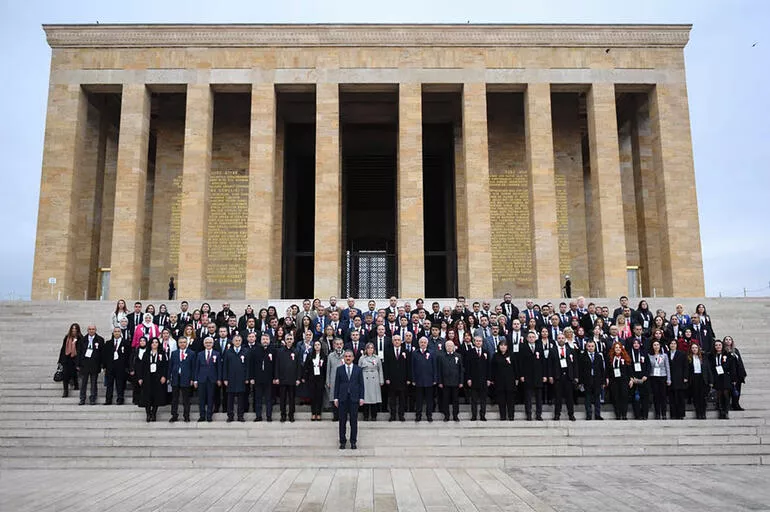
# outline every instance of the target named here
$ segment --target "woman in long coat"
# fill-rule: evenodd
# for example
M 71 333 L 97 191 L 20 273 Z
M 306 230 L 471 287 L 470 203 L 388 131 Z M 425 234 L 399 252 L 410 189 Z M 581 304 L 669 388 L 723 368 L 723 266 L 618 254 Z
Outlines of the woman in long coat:
M 384 378 L 381 360 L 374 353 L 374 347 L 373 343 L 367 343 L 365 349 L 365 354 L 361 356 L 358 363 L 362 370 L 364 381 L 364 396 L 363 417 L 364 421 L 376 421 L 378 405 L 382 402 L 381 387 L 384 383 Z
M 142 359 L 147 350 L 147 338 L 141 337 L 137 348 L 133 350 L 132 349 L 129 370 L 132 386 L 132 403 L 140 407 L 143 407 L 142 394 L 142 387 L 139 381 L 141 369 Z
M 156 421 L 158 406 L 165 404 L 166 394 L 166 376 L 168 373 L 168 359 L 164 352 L 160 348 L 160 342 L 158 338 L 152 338 L 150 342 L 150 347 L 142 358 L 139 366 L 138 381 L 142 388 L 142 397 L 147 415 L 146 422 Z
M 79 345 L 82 335 L 79 324 L 73 323 L 70 327 L 68 333 L 63 340 L 59 356 L 58 363 L 63 365 L 63 376 L 62 380 L 63 388 L 63 392 L 62 397 L 68 397 L 69 389 L 69 381 L 72 380 L 74 384 L 74 389 L 78 391 L 77 358 L 77 346 Z
M 669 345 L 670 350 L 668 355 L 671 385 L 668 388 L 670 414 L 672 419 L 684 419 L 686 412 L 686 396 L 688 373 L 688 360 L 687 356 L 690 346 L 685 352 L 678 349 L 679 344 L 682 340 L 677 341 L 672 339 Z
M 740 405 L 739 401 L 742 389 L 742 385 L 745 381 L 747 375 L 744 363 L 740 351 L 735 346 L 733 338 L 730 336 L 726 336 L 723 341 L 723 345 L 724 351 L 733 356 L 734 360 L 736 373 L 735 378 L 735 385 L 731 395 L 732 404 L 731 409 L 740 411 L 744 410 Z
M 311 355 L 306 358 L 303 370 L 303 382 L 309 391 L 311 407 L 311 421 L 321 421 L 321 415 L 323 407 L 323 403 L 327 369 L 326 366 L 327 357 L 320 340 L 316 340 L 313 344 L 313 351 Z

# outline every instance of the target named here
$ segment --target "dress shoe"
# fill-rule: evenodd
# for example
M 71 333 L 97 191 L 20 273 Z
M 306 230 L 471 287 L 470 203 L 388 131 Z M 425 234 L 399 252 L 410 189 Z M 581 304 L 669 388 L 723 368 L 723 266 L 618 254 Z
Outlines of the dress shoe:
M 286 418 L 287 417 L 283 416 L 280 418 L 280 422 L 282 423 L 286 422 Z
M 352 443 L 351 441 L 351 449 L 356 451 L 357 447 L 356 443 Z
M 576 417 L 574 415 L 570 415 L 569 418 L 570 421 L 576 421 Z
M 118 398 L 116 402 L 116 405 L 123 405 L 124 403 L 124 399 Z
M 558 421 L 560 420 L 560 416 L 559 415 L 555 415 L 553 419 L 555 420 L 553 421 Z
M 244 417 L 240 417 L 236 420 L 239 422 L 245 422 L 245 418 Z
M 404 418 L 403 416 L 399 418 L 400 423 L 401 422 L 405 422 L 405 416 Z
M 272 422 L 272 417 L 268 416 L 267 418 L 266 416 L 266 421 L 268 422 Z
M 105 401 L 104 404 L 105 405 L 112 405 L 112 401 L 110 399 L 109 401 Z
M 295 419 L 293 415 L 290 415 L 289 417 L 289 421 L 293 423 L 294 421 L 295 423 Z
M 470 419 L 470 421 L 477 421 L 477 417 L 474 415 L 472 415 Z
M 207 422 L 213 422 L 213 417 L 209 417 L 208 419 L 207 417 Z
M 203 417 L 199 417 L 201 418 L 198 418 L 197 422 L 203 422 L 207 420 Z
M 418 415 L 415 418 L 415 422 L 420 422 L 422 418 L 420 417 L 422 416 Z
M 479 419 L 481 420 L 479 421 L 485 422 L 487 421 L 486 417 L 483 415 L 481 415 Z
M 449 416 L 444 416 L 443 420 L 444 422 L 448 422 L 449 420 Z
M 434 422 L 433 421 L 433 419 L 431 415 L 428 415 L 427 417 L 427 421 L 430 423 Z
M 62 398 L 67 398 L 69 395 L 68 390 L 66 389 L 64 390 L 63 391 Z
M 85 405 L 85 401 L 79 401 L 78 405 L 83 406 L 81 405 Z
M 184 420 L 185 423 L 189 423 L 190 422 L 190 418 L 189 417 L 185 417 Z
M 169 419 L 169 423 L 174 423 L 178 421 L 178 418 L 173 416 Z
M 536 421 L 543 421 L 543 420 L 542 416 L 536 416 Z
M 457 422 L 461 421 L 460 420 L 458 416 L 454 416 L 453 419 L 453 421 Z
M 345 449 L 346 445 L 346 443 L 345 442 L 341 442 L 339 445 L 339 449 Z
M 598 420 L 604 420 L 604 418 L 600 415 L 598 415 L 593 419 Z
M 233 418 L 229 417 L 228 417 L 226 421 L 226 423 L 230 423 L 234 421 Z
M 262 417 L 260 416 L 258 416 L 252 421 L 256 422 L 260 422 L 262 421 Z
M 390 422 L 392 422 L 396 420 L 396 417 L 394 416 L 390 416 L 388 420 Z

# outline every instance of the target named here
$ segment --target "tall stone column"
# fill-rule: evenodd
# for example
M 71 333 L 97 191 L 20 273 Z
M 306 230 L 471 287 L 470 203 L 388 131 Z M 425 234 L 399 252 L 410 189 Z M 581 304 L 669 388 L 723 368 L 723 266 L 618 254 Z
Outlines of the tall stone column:
M 35 300 L 55 299 L 61 291 L 62 298 L 78 296 L 73 284 L 74 243 L 76 238 L 76 211 L 78 206 L 73 200 L 74 186 L 78 169 L 81 165 L 87 118 L 87 97 L 80 85 L 52 84 L 49 88 L 48 104 L 43 155 L 41 182 L 31 298 Z M 49 278 L 56 278 L 55 285 L 49 285 Z
M 260 83 L 252 85 L 251 100 L 251 132 L 249 162 L 249 190 L 245 295 L 247 299 L 269 299 L 272 289 L 272 281 L 277 278 L 280 282 L 280 276 L 273 273 L 272 265 L 274 236 L 273 223 L 275 184 L 274 180 L 276 149 L 276 99 L 274 83 Z
M 653 158 L 658 188 L 658 210 L 660 218 L 660 233 L 664 295 L 678 297 L 703 297 L 705 293 L 698 211 L 694 171 L 687 92 L 685 82 L 668 84 L 657 84 L 650 94 L 650 116 L 653 133 Z
M 550 83 L 530 83 L 525 93 L 525 128 L 527 163 L 529 172 L 530 192 L 530 217 L 532 221 L 532 237 L 534 277 L 533 282 L 536 297 L 560 297 L 559 246 L 556 207 L 555 170 L 554 159 Z
M 601 297 L 616 297 L 627 293 L 625 232 L 623 215 L 616 105 L 614 83 L 594 83 L 587 96 L 587 111 L 590 153 L 590 184 L 591 190 L 589 252 L 589 274 L 591 278 L 590 289 L 591 293 Z
M 462 108 L 465 197 L 467 243 L 468 289 L 467 294 L 469 299 L 477 299 L 492 298 L 493 290 L 490 212 L 489 171 L 489 158 L 487 116 L 486 83 L 466 83 L 463 87 L 463 95 Z M 464 228 L 458 224 L 458 229 Z
M 341 286 L 341 181 L 339 123 L 339 85 L 335 83 L 318 83 L 316 87 L 316 175 L 315 202 L 314 273 L 314 297 L 327 297 L 340 294 Z
M 205 274 L 207 256 L 209 179 L 210 175 L 214 108 L 212 91 L 208 84 L 191 84 L 187 86 L 185 124 L 185 133 L 182 178 L 182 192 L 180 222 L 179 277 L 177 281 L 179 299 L 192 299 L 205 298 L 207 291 L 207 278 Z
M 150 93 L 144 84 L 125 84 L 122 91 L 121 112 L 117 162 L 114 224 L 119 227 L 113 231 L 110 282 L 110 295 L 112 299 L 123 298 L 127 300 L 141 298 L 141 286 L 145 229 L 145 208 L 147 180 L 147 164 L 150 122 Z
M 423 195 L 422 111 L 422 86 L 418 83 L 399 84 L 399 119 L 398 168 L 397 184 L 398 188 L 398 227 L 397 225 L 399 295 L 405 297 L 420 297 L 424 295 L 425 285 Z

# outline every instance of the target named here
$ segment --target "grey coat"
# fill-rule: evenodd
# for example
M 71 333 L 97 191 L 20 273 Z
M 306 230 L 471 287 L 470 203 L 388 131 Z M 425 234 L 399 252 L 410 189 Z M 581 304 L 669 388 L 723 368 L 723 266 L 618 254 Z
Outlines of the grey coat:
M 659 358 L 653 355 L 647 355 L 650 363 L 650 372 L 649 376 L 651 377 L 655 375 L 655 369 L 659 368 L 659 377 L 665 377 L 668 384 L 672 383 L 671 382 L 669 359 L 666 354 L 661 353 Z
M 364 381 L 364 402 L 368 404 L 382 403 L 381 387 L 384 383 L 384 378 L 382 366 L 382 362 L 376 354 L 371 356 L 362 356 L 359 360 L 359 366 L 362 370 Z
M 328 396 L 330 403 L 333 399 L 335 390 L 335 383 L 337 368 L 344 364 L 343 357 L 344 352 L 338 356 L 335 351 L 333 351 L 328 354 L 327 361 L 327 371 L 326 382 L 329 387 L 328 390 Z

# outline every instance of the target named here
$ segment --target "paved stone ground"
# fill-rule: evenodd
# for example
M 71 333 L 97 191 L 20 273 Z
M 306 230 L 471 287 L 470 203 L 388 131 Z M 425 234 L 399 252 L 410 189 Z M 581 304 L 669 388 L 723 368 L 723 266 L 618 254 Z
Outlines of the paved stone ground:
M 625 468 L 619 467 L 529 468 L 504 471 L 495 469 L 327 469 L 182 470 L 176 472 L 153 470 L 132 471 L 110 470 L 0 470 L 0 511 L 68 511 L 72 510 L 127 511 L 344 511 L 348 510 L 403 511 L 600 511 L 647 510 L 719 512 L 770 510 L 770 467 L 756 466 L 667 466 L 660 467 Z

